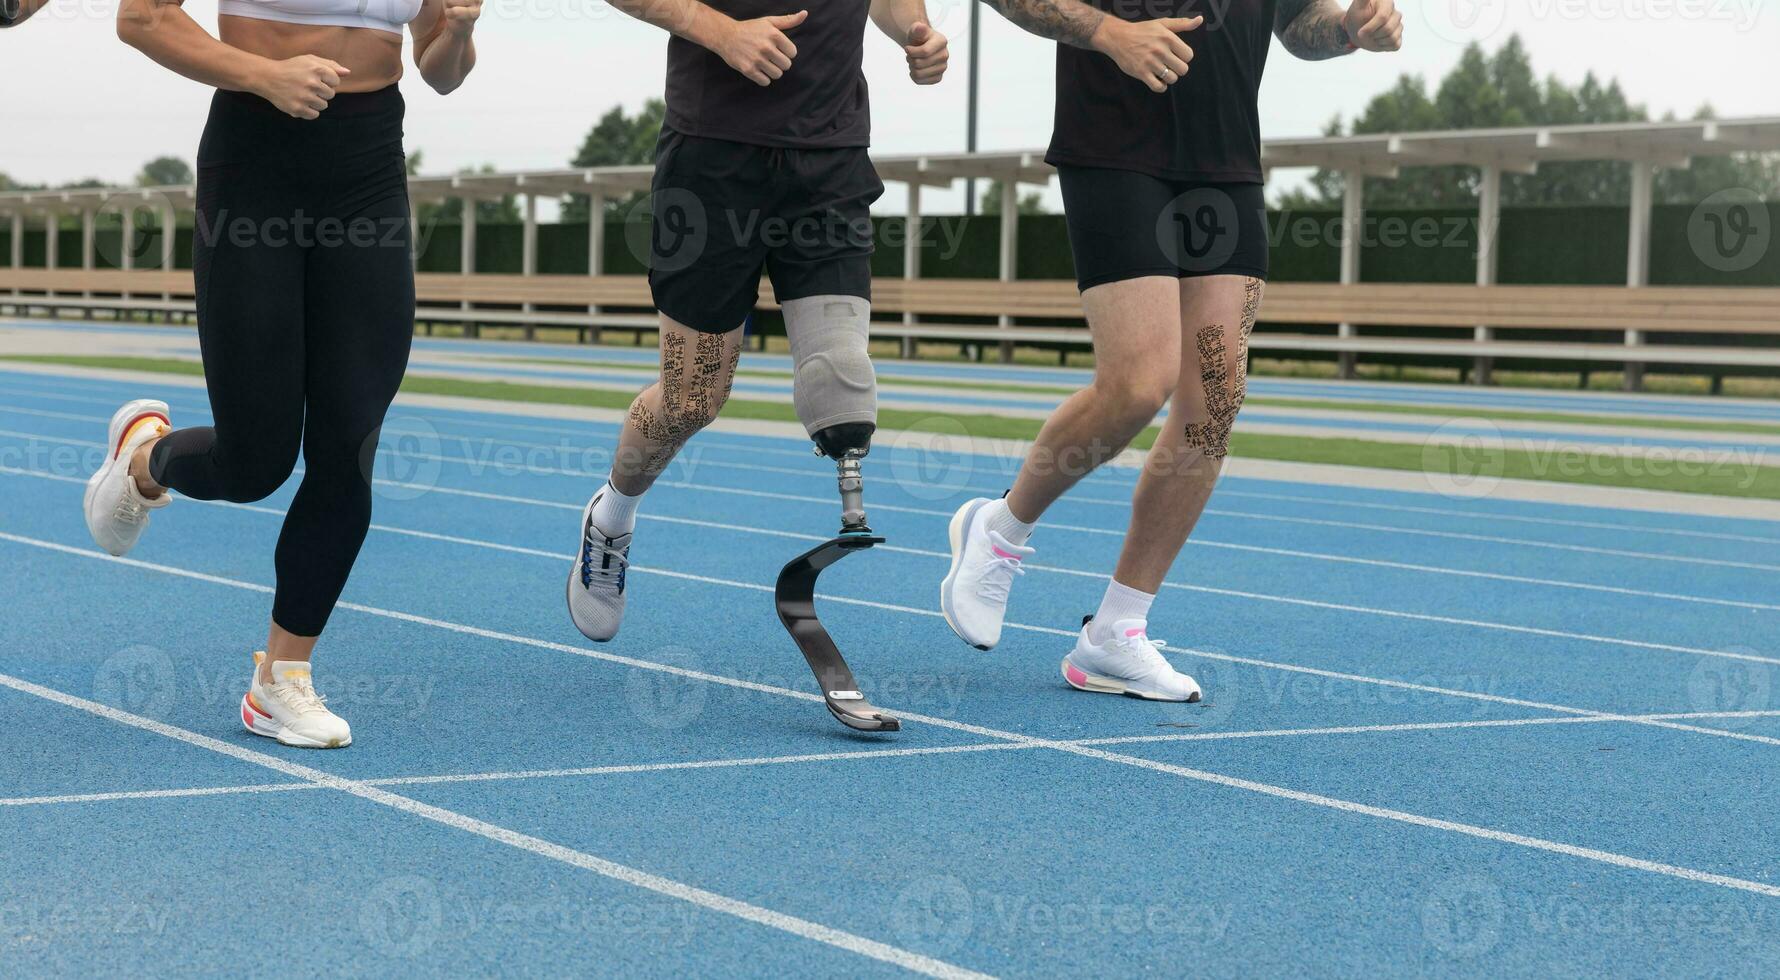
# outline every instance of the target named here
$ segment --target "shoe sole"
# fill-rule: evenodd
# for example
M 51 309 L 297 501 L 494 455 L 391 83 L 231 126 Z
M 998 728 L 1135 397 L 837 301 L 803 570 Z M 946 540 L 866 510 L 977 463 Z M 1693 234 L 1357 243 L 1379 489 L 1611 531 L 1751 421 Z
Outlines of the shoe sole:
M 580 570 L 581 552 L 591 517 L 591 503 L 584 510 L 580 530 L 580 536 L 575 550 L 576 558 L 570 569 L 565 590 L 565 604 L 571 620 L 578 632 L 591 642 L 608 642 L 617 636 L 618 629 L 605 636 L 598 636 L 583 626 L 575 615 L 574 604 L 574 592 L 578 585 Z
M 273 739 L 284 745 L 297 748 L 326 749 L 344 748 L 351 745 L 351 738 L 326 742 L 297 735 L 268 716 L 261 713 L 251 704 L 250 695 L 244 695 L 241 704 L 241 716 L 245 729 L 254 735 Z
M 1185 698 L 1165 696 L 1133 688 L 1116 679 L 1089 674 L 1077 667 L 1067 657 L 1062 661 L 1061 668 L 1064 679 L 1073 688 L 1087 692 L 1116 694 L 1144 700 L 1180 703 L 1197 703 L 1201 698 L 1203 693 L 1197 690 Z
M 983 499 L 966 505 L 955 513 L 949 524 L 948 533 L 952 557 L 949 571 L 940 584 L 940 603 L 942 614 L 948 625 L 959 638 L 975 649 L 988 652 L 993 646 L 973 643 L 965 635 L 954 618 L 950 599 L 951 587 L 960 569 L 963 553 L 963 535 L 975 513 L 990 501 Z

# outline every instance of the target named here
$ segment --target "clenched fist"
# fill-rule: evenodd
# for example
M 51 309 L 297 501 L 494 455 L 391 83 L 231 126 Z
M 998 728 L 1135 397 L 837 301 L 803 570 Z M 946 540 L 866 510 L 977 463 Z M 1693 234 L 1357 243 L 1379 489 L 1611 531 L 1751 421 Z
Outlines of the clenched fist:
M 1203 17 L 1167 18 L 1134 22 L 1108 15 L 1102 20 L 1091 41 L 1093 48 L 1112 58 L 1123 72 L 1145 83 L 1153 92 L 1162 93 L 1185 76 L 1195 53 L 1179 35 L 1197 28 L 1203 23 Z
M 272 62 L 266 74 L 259 79 L 253 91 L 282 111 L 296 118 L 313 120 L 319 117 L 336 93 L 343 79 L 351 73 L 347 68 L 330 60 L 310 55 L 302 55 L 287 60 Z
M 911 78 L 917 85 L 930 85 L 939 82 L 946 71 L 949 59 L 948 39 L 925 22 L 917 22 L 908 33 L 908 42 L 904 47 Z
M 1400 50 L 1403 36 L 1403 19 L 1393 0 L 1356 0 L 1344 14 L 1343 25 L 1355 47 L 1365 51 L 1383 52 Z
M 442 15 L 446 30 L 461 36 L 467 36 L 472 32 L 480 16 L 483 0 L 444 0 Z
M 783 32 L 801 24 L 807 19 L 808 10 L 793 14 L 763 17 L 744 21 L 730 21 L 721 32 L 712 50 L 730 66 L 758 85 L 768 86 L 790 69 L 798 48 Z

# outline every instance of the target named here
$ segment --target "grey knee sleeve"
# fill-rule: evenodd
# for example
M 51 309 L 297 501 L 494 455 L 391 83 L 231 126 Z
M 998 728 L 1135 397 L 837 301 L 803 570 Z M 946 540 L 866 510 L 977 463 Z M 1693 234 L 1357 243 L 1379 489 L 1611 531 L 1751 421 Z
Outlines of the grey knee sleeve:
M 867 349 L 870 302 L 860 297 L 829 295 L 790 300 L 781 304 L 795 368 L 793 406 L 810 436 L 841 423 L 875 423 L 877 406 L 875 373 Z

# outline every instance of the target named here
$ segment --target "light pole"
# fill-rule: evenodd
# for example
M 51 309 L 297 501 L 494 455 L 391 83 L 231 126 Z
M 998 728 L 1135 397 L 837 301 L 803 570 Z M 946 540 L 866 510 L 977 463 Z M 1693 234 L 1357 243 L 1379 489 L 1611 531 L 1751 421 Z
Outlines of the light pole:
M 967 151 L 974 154 L 977 149 L 980 35 L 980 15 L 981 1 L 970 0 L 967 126 Z M 976 208 L 975 178 L 966 178 L 966 199 L 964 213 L 968 216 L 974 215 Z

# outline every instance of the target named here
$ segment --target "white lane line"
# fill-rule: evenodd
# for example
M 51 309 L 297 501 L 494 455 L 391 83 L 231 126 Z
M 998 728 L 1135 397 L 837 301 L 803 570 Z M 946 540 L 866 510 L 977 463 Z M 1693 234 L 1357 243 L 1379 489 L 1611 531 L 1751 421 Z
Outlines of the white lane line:
M 1740 661 L 1780 664 L 1779 658 L 1537 628 L 1284 597 L 1176 583 L 1165 583 L 1168 587 L 1235 598 L 1290 604 L 1329 610 L 1497 630 L 1603 644 Z M 572 555 L 528 547 L 373 523 L 371 531 L 566 562 L 574 560 Z M 1169 645 L 1170 652 L 1284 670 L 1293 670 L 1368 683 L 1382 683 L 1381 679 L 1316 671 L 1306 668 Z M 632 571 L 730 587 L 772 592 L 766 585 L 634 565 Z M 824 594 L 823 600 L 929 617 L 941 617 L 937 611 Z M 283 512 L 274 508 L 226 502 L 205 502 L 271 516 L 283 516 Z M 1009 622 L 1006 627 L 1074 638 L 1072 631 Z M 71 478 L 1 467 L 0 472 L 76 483 Z M 1761 736 L 1707 729 L 1701 730 L 1721 736 L 1756 741 L 1773 741 Z M 1050 571 L 1106 579 L 1104 575 L 1084 571 L 1046 567 Z M 1564 711 L 1534 702 L 1505 699 L 1500 702 Z M 1692 731 L 1692 727 L 1662 722 L 1663 726 Z M 762 532 L 791 537 L 796 532 Z M 477 493 L 478 496 L 512 500 L 494 495 Z M 709 525 L 716 528 L 734 529 L 727 525 Z M 1437 689 L 1420 687 L 1427 692 Z M 795 692 L 799 696 L 816 697 Z
M 296 783 L 264 784 L 212 787 L 71 794 L 47 796 L 0 798 L 0 806 L 17 806 L 50 805 L 128 800 L 202 797 L 224 795 L 253 794 L 308 790 L 321 788 L 316 783 Z
M 1320 498 L 1307 496 L 1220 488 L 1220 495 L 1313 504 L 1320 506 L 1360 508 L 1390 512 L 1438 515 L 1485 521 L 1496 521 L 1654 534 L 1749 543 L 1780 543 L 1780 537 L 1716 532 L 1638 524 L 1505 514 L 1493 512 Z M 585 435 L 585 427 L 610 428 L 616 424 L 589 419 L 582 428 L 457 417 L 457 413 L 441 413 L 453 424 L 500 429 L 516 429 L 577 436 Z M 1091 475 L 1082 482 L 1127 489 L 1132 485 L 1129 477 Z M 113 400 L 51 393 L 31 388 L 35 396 L 110 405 Z M 807 454 L 797 450 L 778 450 L 760 446 L 760 451 L 803 458 Z M 749 451 L 753 448 L 725 443 L 712 443 L 708 448 Z M 1128 501 L 1095 500 L 1088 501 L 1112 506 L 1129 505 Z M 432 410 L 409 407 L 406 412 L 413 414 Z M 193 407 L 181 410 L 206 414 L 205 410 Z M 61 376 L 71 381 L 85 381 L 80 378 Z
M 1502 536 L 1270 514 L 1208 507 L 1204 513 L 1218 516 L 1464 541 L 1714 567 L 1780 572 L 1780 565 L 1694 556 L 1668 554 L 1541 541 Z M 831 498 L 715 486 L 683 480 L 664 479 L 657 482 L 676 489 L 832 506 Z M 685 454 L 675 463 L 688 471 L 702 466 L 764 472 L 827 480 L 830 476 L 804 468 L 772 467 L 699 458 L 694 454 Z M 497 470 L 505 464 L 498 460 L 422 452 L 379 449 L 378 455 L 466 466 L 474 476 L 482 470 Z M 598 474 L 539 464 L 524 464 L 526 474 L 589 480 L 599 479 Z M 1046 529 L 1123 538 L 1124 531 L 1058 522 L 1045 521 Z M 950 519 L 952 512 L 931 508 L 872 503 L 875 510 Z M 0 436 L 100 447 L 102 443 L 10 430 L 0 430 Z M 1116 500 L 1070 495 L 1063 502 L 1129 508 L 1130 500 Z M 967 485 L 923 484 L 934 489 L 963 490 L 988 493 L 988 489 Z M 1189 538 L 1189 546 L 1237 547 L 1226 543 Z M 562 448 L 539 445 L 546 450 Z
M 949 746 L 726 759 L 537 770 L 521 770 L 373 778 L 358 780 L 373 787 L 589 777 L 593 776 L 890 758 L 1028 750 L 1044 747 L 1035 743 L 988 742 Z M 1058 740 L 1069 745 L 1092 746 L 1393 733 L 1620 722 L 1620 717 L 1601 715 L 1437 722 L 1121 736 Z M 310 782 L 157 790 L 109 792 L 30 797 L 0 798 L 0 806 L 21 806 L 262 793 L 325 788 Z M 1628 716 L 1636 720 L 1780 718 L 1780 711 L 1721 711 Z
M 982 978 L 982 974 L 913 952 L 662 877 L 403 796 L 360 781 L 351 780 L 58 691 L 1 673 L 0 685 L 103 718 L 227 756 L 453 828 L 685 902 L 929 976 L 947 978 Z
M 1613 866 L 1772 897 L 1780 897 L 1780 886 L 1555 841 L 1305 792 L 1230 776 L 1082 746 L 1066 746 L 1059 750 L 1089 757 L 1324 808 L 1573 857 Z
M 1297 495 L 1220 488 L 1219 493 L 1225 496 L 1308 504 L 1330 507 L 1342 507 L 1471 519 L 1582 528 L 1586 529 L 1648 533 L 1745 543 L 1780 544 L 1780 537 L 1771 537 L 1611 522 L 1518 515 L 1421 506 L 1320 498 Z
M 1414 723 L 1217 732 L 1199 732 L 1138 736 L 1121 736 L 1068 740 L 1071 744 L 1093 746 L 1171 742 L 1232 740 L 1256 738 L 1283 738 L 1356 734 L 1392 733 L 1575 724 L 1596 724 L 1610 722 L 1643 722 L 1688 719 L 1732 719 L 1780 717 L 1780 710 L 1672 713 L 1617 716 L 1572 715 L 1549 717 Z
M 1695 882 L 1780 897 L 1780 887 L 1570 844 L 1335 798 L 1112 752 L 1095 747 L 1032 737 L 983 726 L 903 711 L 893 712 L 906 720 L 1125 765 L 1339 811 L 1418 826 Z M 747 919 L 750 912 L 778 918 L 763 923 L 791 931 L 802 926 L 824 931 L 819 942 L 868 941 L 673 882 L 382 791 L 191 733 L 182 733 L 215 745 L 227 754 L 265 759 L 280 771 L 306 779 L 327 781 L 335 788 L 623 880 L 623 875 L 641 876 L 635 883 L 681 897 L 674 889 L 687 891 L 687 901 L 706 900 L 729 904 L 709 906 Z M 570 647 L 552 642 L 363 605 L 340 603 L 340 608 L 539 648 L 556 649 L 699 679 L 815 700 L 815 696 Z M 231 580 L 0 532 L 1 539 L 54 551 L 229 585 Z M 142 722 L 152 730 L 184 731 L 2 675 L 0 681 L 32 694 L 38 689 L 61 698 Z M 1640 717 L 1547 706 L 1568 713 L 1729 736 L 1733 733 L 1672 722 L 1644 721 Z M 1474 695 L 1483 699 L 1512 703 L 1513 699 Z M 254 591 L 270 591 L 263 586 L 238 583 Z M 1751 738 L 1780 746 L 1780 739 Z M 882 946 L 885 955 L 906 952 Z
M 1423 620 L 1461 626 L 1529 633 L 1539 635 L 1759 662 L 1780 663 L 1779 659 L 1508 624 L 1321 601 L 1264 593 L 1245 592 L 1166 581 L 1163 588 L 1361 614 Z M 1574 589 L 1635 597 L 1780 612 L 1780 605 L 1607 586 L 1563 580 L 1544 579 L 1352 557 L 1189 539 L 1188 544 L 1316 560 L 1394 568 L 1418 572 Z M 583 506 L 524 497 L 377 479 L 375 484 L 472 498 L 579 512 Z M 644 513 L 638 516 L 644 520 L 817 543 L 828 538 L 812 534 Z M 1111 576 L 1086 570 L 1032 563 L 1027 566 L 1031 570 L 1105 581 Z M 71 483 L 84 483 L 76 478 L 0 465 L 0 473 Z M 885 544 L 878 550 L 949 561 L 950 556 L 943 552 Z M 220 501 L 197 502 L 282 517 L 284 512 L 273 508 Z M 493 543 L 464 538 L 442 538 L 473 546 L 494 547 Z M 412 532 L 375 524 L 371 529 L 392 533 Z

